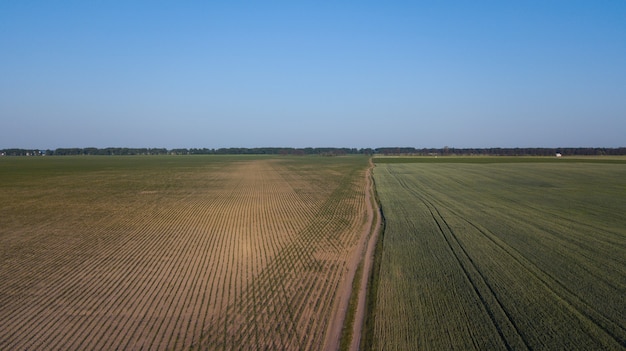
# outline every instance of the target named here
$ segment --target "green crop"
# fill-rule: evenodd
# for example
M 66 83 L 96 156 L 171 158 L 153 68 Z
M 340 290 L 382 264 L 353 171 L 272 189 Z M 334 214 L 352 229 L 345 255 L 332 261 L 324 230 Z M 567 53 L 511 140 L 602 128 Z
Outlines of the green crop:
M 374 174 L 386 224 L 377 288 L 373 343 L 375 349 L 387 350 L 502 349 L 578 349 L 582 350 L 623 349 L 626 344 L 626 195 L 626 165 L 589 162 L 521 162 L 491 163 L 477 162 L 407 163 L 380 163 L 378 158 Z

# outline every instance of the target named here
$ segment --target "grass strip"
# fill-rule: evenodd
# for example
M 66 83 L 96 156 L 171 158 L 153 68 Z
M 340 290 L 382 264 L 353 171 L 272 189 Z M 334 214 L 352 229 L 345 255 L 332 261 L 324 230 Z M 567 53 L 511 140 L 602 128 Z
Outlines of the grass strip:
M 374 157 L 373 161 L 378 164 L 397 163 L 464 163 L 481 164 L 504 163 L 598 163 L 621 164 L 626 164 L 626 158 L 621 156 L 605 156 L 599 157 L 595 156 L 579 157 L 560 157 L 562 158 L 536 156 L 532 157 L 522 156 L 443 156 L 439 157 L 431 156 L 395 156 L 391 157 L 387 156 L 385 157 Z

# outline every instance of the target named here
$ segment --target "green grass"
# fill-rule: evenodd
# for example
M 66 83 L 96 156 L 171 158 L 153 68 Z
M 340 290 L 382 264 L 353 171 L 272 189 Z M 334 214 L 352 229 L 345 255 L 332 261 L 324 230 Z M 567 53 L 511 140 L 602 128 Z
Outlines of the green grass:
M 555 158 L 557 157 L 525 156 L 436 156 L 378 156 L 374 158 L 376 164 L 389 163 L 466 163 L 479 164 L 502 163 L 594 163 L 626 164 L 626 157 L 622 156 L 578 156 Z
M 592 158 L 575 161 L 537 158 L 441 158 L 412 158 L 410 163 L 384 163 L 393 158 L 376 159 L 375 179 L 386 223 L 374 315 L 374 349 L 394 350 L 421 349 L 439 350 L 444 349 L 623 349 L 626 345 L 626 304 L 623 297 L 626 287 L 626 169 L 622 162 L 604 163 Z

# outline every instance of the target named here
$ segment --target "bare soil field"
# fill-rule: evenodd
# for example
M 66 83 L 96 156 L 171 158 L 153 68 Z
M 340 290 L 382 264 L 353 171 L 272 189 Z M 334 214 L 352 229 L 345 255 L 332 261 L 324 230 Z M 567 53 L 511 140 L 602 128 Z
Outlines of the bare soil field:
M 55 350 L 98 349 L 323 349 L 339 290 L 357 248 L 367 215 L 365 176 L 367 157 L 169 157 L 74 158 L 4 159 L 0 161 L 0 295 L 0 350 L 41 349 Z

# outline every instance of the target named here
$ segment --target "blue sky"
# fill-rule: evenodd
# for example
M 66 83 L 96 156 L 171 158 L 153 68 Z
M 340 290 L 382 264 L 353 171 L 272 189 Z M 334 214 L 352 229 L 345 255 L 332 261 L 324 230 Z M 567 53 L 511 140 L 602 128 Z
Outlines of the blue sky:
M 399 1 L 377 2 L 250 1 L 206 2 L 180 1 L 0 1 L 0 148 L 111 147 L 260 147 L 269 146 L 312 147 L 372 147 L 395 146 L 434 147 L 626 147 L 626 1 Z

